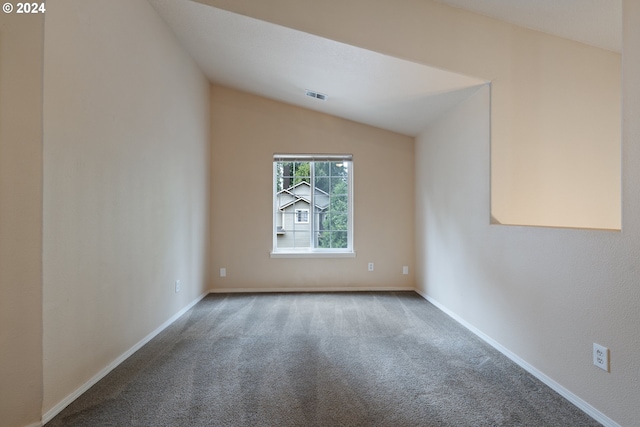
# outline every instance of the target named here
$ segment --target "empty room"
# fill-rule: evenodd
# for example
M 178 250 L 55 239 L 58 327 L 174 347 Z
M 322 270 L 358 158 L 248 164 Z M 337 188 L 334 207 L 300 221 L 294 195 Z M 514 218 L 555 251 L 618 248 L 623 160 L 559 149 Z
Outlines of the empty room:
M 346 0 L 339 2 L 304 0 L 52 0 L 34 3 L 5 2 L 0 17 L 0 427 L 125 425 L 510 426 L 640 426 L 640 66 L 640 1 L 625 0 L 530 2 L 522 0 Z

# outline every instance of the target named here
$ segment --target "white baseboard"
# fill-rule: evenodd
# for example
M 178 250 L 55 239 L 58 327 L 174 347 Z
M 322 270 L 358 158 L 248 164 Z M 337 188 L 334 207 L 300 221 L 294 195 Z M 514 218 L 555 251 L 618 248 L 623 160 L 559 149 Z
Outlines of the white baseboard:
M 210 289 L 210 293 L 293 293 L 316 292 L 355 292 L 359 291 L 366 292 L 375 292 L 380 291 L 391 292 L 396 291 L 400 292 L 407 291 L 415 291 L 415 288 L 411 287 L 307 287 L 277 288 L 264 288 L 214 288 Z
M 124 361 L 152 339 L 169 326 L 205 297 L 209 293 L 204 293 L 197 298 L 166 321 L 155 330 L 149 334 L 99 372 L 88 381 L 52 408 L 42 415 L 42 424 L 33 425 L 38 427 L 45 424 L 57 415 L 70 404 Z
M 419 290 L 412 288 L 371 287 L 367 288 L 353 287 L 319 287 L 317 288 L 221 288 L 211 289 L 209 293 L 267 293 L 290 292 L 333 292 L 372 291 L 414 291 L 420 295 L 454 320 L 486 342 L 500 352 L 586 413 L 606 427 L 622 427 L 588 403 L 564 387 L 476 328 L 435 300 Z M 128 350 L 110 364 L 103 369 L 87 382 L 56 405 L 42 416 L 42 423 L 31 424 L 25 427 L 40 427 L 52 419 L 71 403 L 148 342 L 174 322 L 205 297 L 206 293 L 197 298 Z
M 621 427 L 619 424 L 612 420 L 585 401 L 558 383 L 500 344 L 496 341 L 479 330 L 451 311 L 434 299 L 419 290 L 414 290 L 420 295 L 454 320 L 473 333 L 541 381 L 573 404 L 587 414 L 606 427 Z

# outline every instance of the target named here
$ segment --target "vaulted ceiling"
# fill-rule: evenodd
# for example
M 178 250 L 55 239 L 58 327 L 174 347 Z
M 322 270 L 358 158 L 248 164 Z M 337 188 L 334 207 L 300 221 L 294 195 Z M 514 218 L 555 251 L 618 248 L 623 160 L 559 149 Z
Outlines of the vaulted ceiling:
M 149 0 L 211 82 L 407 135 L 417 135 L 438 115 L 474 93 L 485 81 L 385 55 L 187 0 Z M 621 0 L 435 0 L 452 6 L 462 8 L 537 30 L 546 32 L 611 50 L 620 50 Z M 323 101 L 305 95 L 306 89 L 327 95 L 327 100 Z

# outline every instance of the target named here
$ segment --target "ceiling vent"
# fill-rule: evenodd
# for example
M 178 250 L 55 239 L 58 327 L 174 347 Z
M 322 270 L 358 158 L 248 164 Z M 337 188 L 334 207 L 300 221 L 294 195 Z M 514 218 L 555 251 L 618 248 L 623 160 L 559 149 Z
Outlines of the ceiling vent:
M 312 97 L 323 101 L 327 99 L 327 95 L 309 90 L 305 90 L 305 94 L 310 97 Z

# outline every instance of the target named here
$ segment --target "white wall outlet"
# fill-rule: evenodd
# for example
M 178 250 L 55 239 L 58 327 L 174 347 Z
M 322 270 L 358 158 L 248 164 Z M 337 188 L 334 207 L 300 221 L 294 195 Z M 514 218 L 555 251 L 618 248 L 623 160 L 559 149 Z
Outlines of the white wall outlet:
M 180 280 L 176 280 L 175 283 L 175 293 L 176 293 L 180 292 L 181 288 L 181 282 Z
M 369 262 L 368 265 L 368 271 L 373 272 L 374 270 L 374 264 L 373 262 Z
M 226 277 L 226 268 L 220 268 L 220 277 Z
M 609 349 L 605 347 L 595 343 L 593 345 L 593 364 L 598 367 L 608 372 L 609 372 Z
M 409 267 L 407 266 L 403 266 L 402 271 L 403 275 L 408 275 L 409 273 Z

